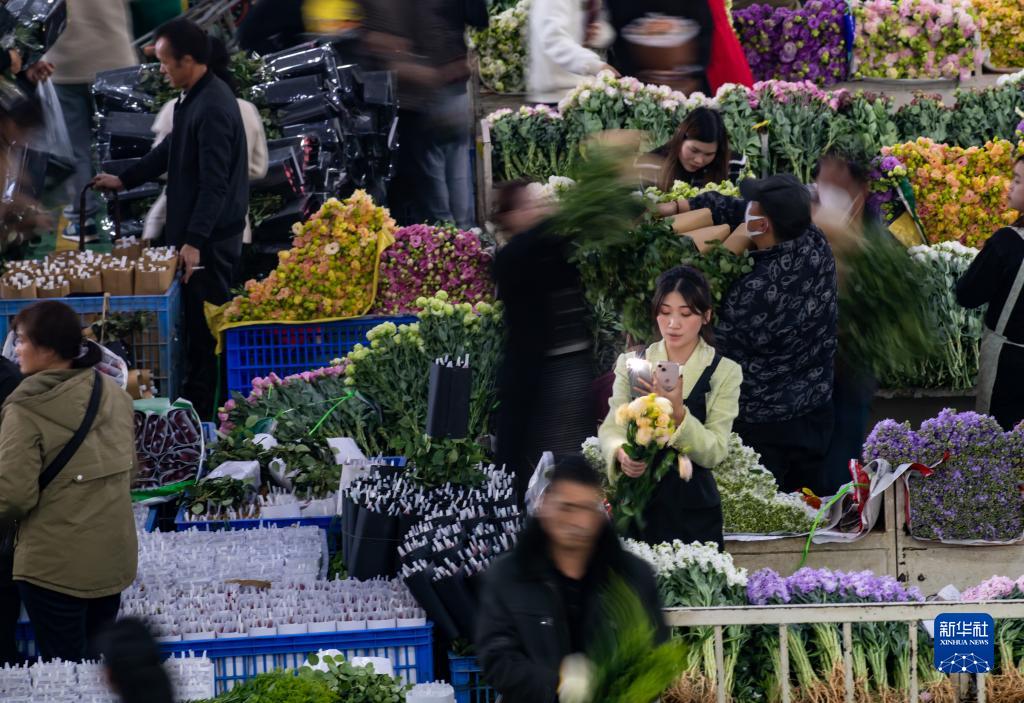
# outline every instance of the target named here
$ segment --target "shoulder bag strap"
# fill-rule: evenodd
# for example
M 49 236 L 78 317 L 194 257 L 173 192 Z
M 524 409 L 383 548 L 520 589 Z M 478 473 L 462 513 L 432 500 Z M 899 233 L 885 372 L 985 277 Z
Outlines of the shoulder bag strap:
M 42 492 L 61 472 L 80 447 L 91 429 L 97 415 L 101 399 L 103 382 L 99 371 L 94 368 L 94 383 L 84 418 L 81 424 L 67 444 L 63 447 L 57 456 L 39 476 L 39 491 Z

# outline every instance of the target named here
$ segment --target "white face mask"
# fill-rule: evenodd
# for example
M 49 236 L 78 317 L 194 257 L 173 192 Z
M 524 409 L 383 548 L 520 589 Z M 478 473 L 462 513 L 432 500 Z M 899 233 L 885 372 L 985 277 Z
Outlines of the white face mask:
M 847 191 L 837 187 L 825 184 L 817 186 L 819 205 L 825 210 L 839 215 L 847 222 L 851 220 L 853 216 L 853 212 L 856 206 L 856 200 L 852 198 Z
M 745 222 L 747 226 L 748 234 L 752 237 L 760 236 L 766 233 L 763 231 L 755 231 L 750 228 L 750 223 L 762 221 L 766 218 L 762 215 L 753 215 L 751 211 L 753 203 L 748 201 L 745 214 Z

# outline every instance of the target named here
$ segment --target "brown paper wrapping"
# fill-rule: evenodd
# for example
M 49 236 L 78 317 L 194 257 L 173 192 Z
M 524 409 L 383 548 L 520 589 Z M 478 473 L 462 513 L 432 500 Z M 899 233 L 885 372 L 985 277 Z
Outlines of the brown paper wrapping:
M 126 268 L 105 268 L 102 272 L 102 276 L 103 292 L 116 296 L 133 295 L 134 289 L 134 265 L 130 265 Z
M 78 252 L 77 250 L 61 250 L 48 253 L 44 259 L 51 262 L 66 261 L 64 260 L 74 259 Z
M 5 299 L 34 299 L 38 297 L 36 287 L 34 284 L 22 289 L 15 288 L 9 285 L 6 280 L 0 280 L 0 294 Z
M 686 236 L 692 239 L 699 253 L 705 253 L 710 248 L 712 240 L 722 242 L 732 233 L 728 225 L 720 225 L 718 226 L 706 227 L 686 233 Z
M 136 260 L 141 257 L 143 251 L 146 247 L 145 242 L 137 242 L 131 245 L 122 247 L 116 246 L 112 248 L 112 256 L 117 257 L 125 256 L 130 260 Z
M 127 377 L 127 386 L 126 390 L 131 397 L 136 400 L 153 397 L 152 388 L 152 375 L 149 369 L 130 370 Z
M 69 279 L 70 291 L 71 295 L 97 295 L 102 294 L 103 288 L 102 275 L 98 272 L 88 275 L 80 277 L 72 275 Z
M 37 294 L 39 298 L 66 298 L 70 293 L 70 284 L 66 281 L 64 281 L 51 289 L 43 286 L 37 286 Z
M 707 208 L 704 208 L 676 215 L 673 219 L 673 230 L 678 234 L 687 234 L 694 231 L 713 226 L 713 221 L 711 210 Z
M 136 295 L 164 295 L 173 282 L 176 269 L 172 264 L 156 271 L 143 271 L 135 268 L 135 285 L 134 289 Z
M 747 251 L 753 247 L 753 241 L 746 227 L 745 222 L 736 228 L 725 240 L 724 245 L 731 252 L 738 255 Z

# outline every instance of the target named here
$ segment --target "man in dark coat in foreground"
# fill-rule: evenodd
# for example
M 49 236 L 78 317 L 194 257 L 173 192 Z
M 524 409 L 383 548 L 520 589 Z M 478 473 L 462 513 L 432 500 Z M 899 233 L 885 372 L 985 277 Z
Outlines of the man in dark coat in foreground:
M 648 564 L 624 550 L 606 515 L 600 476 L 580 456 L 572 456 L 555 465 L 536 518 L 530 520 L 514 550 L 494 563 L 486 575 L 479 617 L 476 645 L 485 680 L 502 695 L 503 703 L 553 703 L 557 700 L 561 665 L 568 655 L 586 652 L 608 621 L 602 609 L 602 598 L 613 579 L 620 579 L 639 599 L 649 615 L 658 642 L 668 638 L 654 576 Z

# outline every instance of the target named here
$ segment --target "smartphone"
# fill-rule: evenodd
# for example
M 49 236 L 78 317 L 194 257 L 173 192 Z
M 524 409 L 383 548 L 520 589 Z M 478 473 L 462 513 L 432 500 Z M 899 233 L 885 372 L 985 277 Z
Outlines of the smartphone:
M 654 374 L 657 382 L 657 386 L 663 391 L 670 392 L 674 390 L 680 381 L 680 368 L 678 363 L 669 361 L 661 361 L 657 363 Z
M 650 362 L 643 359 L 633 358 L 628 360 L 627 365 L 629 376 L 631 396 L 634 400 L 647 394 L 640 386 L 639 381 L 641 379 L 653 385 L 653 371 Z

